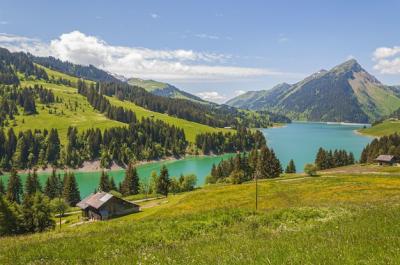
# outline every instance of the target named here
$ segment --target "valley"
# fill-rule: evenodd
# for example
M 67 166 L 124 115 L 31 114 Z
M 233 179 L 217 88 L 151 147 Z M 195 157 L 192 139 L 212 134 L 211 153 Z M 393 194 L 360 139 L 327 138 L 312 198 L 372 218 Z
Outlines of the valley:
M 4 0 L 0 14 L 0 265 L 20 265 L 74 264 L 223 265 L 278 264 L 303 265 L 326 264 L 394 265 L 400 262 L 400 46 L 398 42 L 398 3 L 388 2 L 318 1 L 285 3 L 281 1 L 123 1 L 79 1 L 26 1 L 22 3 Z

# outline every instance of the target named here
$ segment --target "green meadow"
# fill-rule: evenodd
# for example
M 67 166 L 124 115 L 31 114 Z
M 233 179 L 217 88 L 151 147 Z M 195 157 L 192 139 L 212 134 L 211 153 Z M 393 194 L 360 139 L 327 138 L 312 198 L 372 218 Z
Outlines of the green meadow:
M 229 129 L 217 128 L 212 127 L 198 123 L 189 121 L 179 118 L 171 116 L 167 114 L 155 112 L 136 105 L 134 103 L 126 101 L 121 101 L 113 97 L 107 97 L 112 105 L 124 107 L 125 109 L 129 109 L 133 111 L 136 115 L 138 119 L 145 118 L 152 118 L 161 120 L 169 124 L 174 125 L 183 129 L 184 129 L 187 140 L 193 143 L 197 134 L 209 132 L 218 132 L 220 131 L 225 132 L 234 131 Z
M 258 211 L 255 210 L 255 183 L 251 182 L 240 185 L 232 185 L 222 184 L 207 186 L 194 191 L 143 203 L 141 212 L 108 221 L 91 223 L 69 227 L 79 217 L 73 215 L 68 217 L 68 222 L 60 229 L 39 234 L 4 238 L 0 239 L 0 264 L 7 264 L 397 264 L 400 259 L 400 178 L 398 174 L 347 174 L 335 175 L 326 172 L 317 178 L 294 174 L 276 179 L 259 181 Z
M 26 115 L 21 114 L 16 116 L 16 122 L 9 125 L 17 132 L 29 129 L 49 129 L 54 128 L 58 129 L 62 143 L 66 143 L 66 134 L 69 126 L 75 126 L 81 130 L 85 130 L 91 128 L 99 128 L 102 130 L 108 128 L 127 125 L 123 123 L 109 119 L 90 106 L 86 98 L 78 93 L 76 88 L 61 84 L 56 84 L 52 81 L 57 80 L 61 78 L 70 81 L 74 86 L 77 82 L 78 78 L 67 75 L 41 66 L 49 74 L 50 82 L 42 80 L 27 80 L 22 76 L 20 76 L 21 82 L 21 87 L 28 87 L 37 84 L 52 90 L 56 97 L 60 98 L 63 102 L 46 105 L 37 103 L 37 109 L 38 113 L 35 115 Z M 110 102 L 114 105 L 133 110 L 139 119 L 144 118 L 150 118 L 159 119 L 167 123 L 184 129 L 187 138 L 190 142 L 194 142 L 197 134 L 208 132 L 231 131 L 226 129 L 216 128 L 174 117 L 161 113 L 151 111 L 126 101 L 121 101 L 115 98 L 109 97 Z M 92 81 L 85 80 L 89 85 Z
M 377 137 L 384 136 L 396 133 L 400 133 L 400 121 L 388 120 L 383 121 L 383 122 L 373 126 L 369 128 L 359 130 L 360 133 L 367 135 L 375 136 Z

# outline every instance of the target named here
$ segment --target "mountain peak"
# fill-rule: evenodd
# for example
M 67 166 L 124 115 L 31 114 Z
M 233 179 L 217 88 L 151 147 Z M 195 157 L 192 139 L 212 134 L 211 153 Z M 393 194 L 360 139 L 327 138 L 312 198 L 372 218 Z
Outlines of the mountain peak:
M 346 72 L 350 71 L 357 72 L 363 71 L 363 70 L 362 66 L 358 63 L 356 59 L 350 59 L 339 65 L 338 65 L 331 70 L 334 71 Z

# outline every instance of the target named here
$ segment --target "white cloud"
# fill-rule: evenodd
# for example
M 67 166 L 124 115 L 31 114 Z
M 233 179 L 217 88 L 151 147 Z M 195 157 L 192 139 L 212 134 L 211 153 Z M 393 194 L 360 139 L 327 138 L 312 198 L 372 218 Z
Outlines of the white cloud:
M 39 40 L 38 39 L 20 36 L 2 33 L 0 33 L 0 46 L 8 49 L 11 51 L 23 51 L 28 52 L 41 56 L 49 55 L 49 48 L 47 44 L 43 43 Z
M 97 37 L 87 35 L 78 31 L 63 34 L 59 37 L 47 43 L 42 42 L 36 39 L 6 34 L 0 34 L 0 45 L 13 51 L 25 51 L 36 55 L 45 56 L 53 56 L 62 60 L 84 65 L 91 64 L 107 71 L 128 77 L 137 77 L 149 79 L 158 79 L 168 81 L 204 82 L 209 81 L 223 81 L 236 79 L 239 80 L 263 76 L 292 76 L 297 74 L 290 74 L 263 68 L 242 67 L 225 65 L 227 61 L 232 60 L 232 56 L 229 55 L 180 49 L 174 50 L 157 50 L 138 47 L 117 46 L 109 44 L 103 40 Z
M 221 102 L 225 100 L 226 98 L 226 96 L 222 95 L 215 91 L 207 91 L 203 92 L 200 92 L 196 94 L 198 96 L 205 100 L 216 102 Z
M 289 41 L 289 38 L 284 35 L 286 34 L 281 33 L 280 35 L 279 33 L 278 42 L 281 43 L 285 43 Z
M 400 74 L 400 46 L 395 46 L 391 48 L 389 47 L 381 47 L 376 49 L 373 54 L 373 60 L 377 63 L 374 65 L 374 69 L 379 71 L 380 73 L 385 74 Z
M 198 34 L 193 35 L 198 38 L 206 39 L 219 40 L 220 38 L 219 36 L 206 34 L 205 33 L 202 33 Z
M 0 25 L 6 25 L 10 23 L 7 21 L 0 21 Z
M 155 13 L 151 13 L 150 16 L 154 19 L 158 19 L 159 17 L 159 15 Z

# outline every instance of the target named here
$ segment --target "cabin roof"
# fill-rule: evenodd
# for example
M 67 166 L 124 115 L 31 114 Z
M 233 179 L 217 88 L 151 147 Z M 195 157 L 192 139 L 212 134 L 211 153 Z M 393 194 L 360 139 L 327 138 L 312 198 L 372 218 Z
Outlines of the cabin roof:
M 393 162 L 395 159 L 396 158 L 392 155 L 380 155 L 374 160 L 384 162 Z
M 98 192 L 90 195 L 78 203 L 77 206 L 82 209 L 85 209 L 90 206 L 96 209 L 100 208 L 109 201 L 113 198 L 115 198 L 119 201 L 124 201 L 133 205 L 137 206 L 137 205 L 119 198 L 114 196 L 111 194 L 104 192 Z

